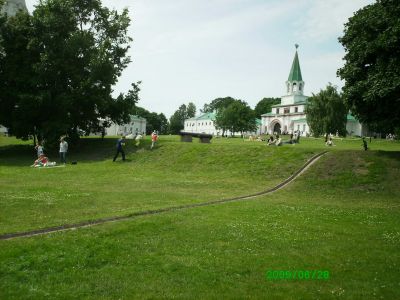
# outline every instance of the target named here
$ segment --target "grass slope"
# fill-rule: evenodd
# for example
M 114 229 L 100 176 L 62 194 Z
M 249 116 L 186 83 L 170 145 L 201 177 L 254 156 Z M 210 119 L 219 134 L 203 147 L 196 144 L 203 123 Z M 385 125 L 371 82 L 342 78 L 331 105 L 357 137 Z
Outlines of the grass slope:
M 288 177 L 318 151 L 314 149 L 279 147 L 268 147 L 260 143 L 245 143 L 239 139 L 228 143 L 224 140 L 216 140 L 213 144 L 182 143 L 175 137 L 164 137 L 157 149 L 150 151 L 148 139 L 136 150 L 131 140 L 127 148 L 127 162 L 118 161 L 113 164 L 112 159 L 115 148 L 115 139 L 84 139 L 76 150 L 74 148 L 68 160 L 78 160 L 78 164 L 54 169 L 36 169 L 27 167 L 32 163 L 32 147 L 28 145 L 20 145 L 3 149 L 0 153 L 0 233 L 4 233 L 29 230 L 111 216 L 125 215 L 134 212 L 249 194 L 269 188 Z M 57 157 L 55 152 L 48 157 Z
M 87 298 L 93 299 L 210 298 L 332 299 L 398 299 L 400 295 L 399 274 L 400 254 L 400 206 L 398 181 L 400 177 L 400 153 L 395 151 L 353 151 L 352 141 L 344 141 L 284 190 L 251 201 L 230 203 L 150 216 L 78 230 L 0 242 L 0 299 Z M 280 154 L 288 159 L 302 153 L 302 147 L 322 151 L 314 141 L 305 141 L 300 147 L 264 148 L 255 143 L 246 144 L 223 140 L 212 146 L 222 148 L 218 154 L 234 151 L 266 151 L 276 154 L 265 161 L 277 161 Z M 266 280 L 266 270 L 329 270 L 330 280 Z M 242 173 L 228 162 L 237 156 L 223 158 L 235 176 L 241 176 L 244 183 L 251 172 Z M 165 161 L 169 175 L 182 172 L 180 167 Z M 137 152 L 129 164 L 149 161 Z M 183 144 L 184 153 L 192 148 L 201 149 L 205 145 Z M 208 167 L 198 166 L 195 173 L 208 173 L 212 167 L 211 163 Z M 102 164 L 120 168 L 105 161 L 87 164 L 99 169 Z M 395 150 L 399 144 L 383 144 L 381 148 Z M 163 145 L 159 152 L 145 153 L 153 158 L 169 146 Z M 211 159 L 204 153 L 204 159 Z

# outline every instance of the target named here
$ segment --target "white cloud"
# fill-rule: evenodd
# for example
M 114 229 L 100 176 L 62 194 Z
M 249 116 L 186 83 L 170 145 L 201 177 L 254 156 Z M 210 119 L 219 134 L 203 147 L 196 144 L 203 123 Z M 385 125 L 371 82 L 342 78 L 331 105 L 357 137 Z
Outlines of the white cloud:
M 116 93 L 128 91 L 131 82 L 143 80 L 140 105 L 152 111 L 162 112 L 169 116 L 183 103 L 193 100 L 199 109 L 204 103 L 221 96 L 230 96 L 243 99 L 253 106 L 263 97 L 280 96 L 284 93 L 284 83 L 289 73 L 294 53 L 294 43 L 300 43 L 299 56 L 307 93 L 317 92 L 329 82 L 342 86 L 335 72 L 342 64 L 341 57 L 345 54 L 336 40 L 343 32 L 343 23 L 357 10 L 373 0 L 189 0 L 103 0 L 103 4 L 119 10 L 125 7 L 129 8 L 132 24 L 129 33 L 134 39 L 130 53 L 133 61 L 123 73 L 115 89 Z M 32 11 L 32 4 L 39 0 L 27 0 L 27 6 Z
M 304 40 L 312 40 L 318 42 L 320 42 L 339 37 L 343 33 L 344 25 L 347 21 L 356 11 L 365 6 L 374 2 L 373 0 L 324 0 L 320 1 L 310 0 L 305 3 L 305 13 L 304 18 L 300 18 L 298 25 L 299 25 L 299 33 Z

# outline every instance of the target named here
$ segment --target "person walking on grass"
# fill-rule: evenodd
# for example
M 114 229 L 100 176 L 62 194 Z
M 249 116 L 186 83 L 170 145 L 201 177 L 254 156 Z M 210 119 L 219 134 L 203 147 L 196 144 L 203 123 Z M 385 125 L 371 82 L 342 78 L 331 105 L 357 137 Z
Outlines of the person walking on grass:
M 156 131 L 152 131 L 154 132 L 151 134 L 152 145 L 151 143 L 151 149 L 153 149 L 158 139 L 158 136 Z
M 135 138 L 135 146 L 138 147 L 139 147 L 140 143 L 140 142 L 143 137 L 141 134 L 137 134 Z
M 125 146 L 125 136 L 123 136 L 119 139 L 118 140 L 116 145 L 117 151 L 113 159 L 113 162 L 115 162 L 119 154 L 120 152 L 122 156 L 122 160 L 125 161 L 125 153 L 123 149 L 123 146 Z
M 363 146 L 365 151 L 369 150 L 368 149 L 367 141 L 366 141 L 364 136 L 362 140 L 363 142 Z
M 64 137 L 61 137 L 60 142 L 60 147 L 59 151 L 60 159 L 61 163 L 66 164 L 66 156 L 68 149 L 68 143 L 66 142 Z

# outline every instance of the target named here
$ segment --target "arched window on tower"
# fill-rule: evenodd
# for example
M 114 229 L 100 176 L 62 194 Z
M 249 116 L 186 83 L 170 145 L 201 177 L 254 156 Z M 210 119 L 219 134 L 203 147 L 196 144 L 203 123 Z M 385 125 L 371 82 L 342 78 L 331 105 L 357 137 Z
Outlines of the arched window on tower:
M 296 92 L 297 90 L 297 84 L 295 83 L 293 83 L 293 92 Z
M 287 92 L 289 95 L 290 91 L 290 83 L 287 83 Z
M 301 82 L 299 85 L 299 91 L 302 91 L 303 86 Z

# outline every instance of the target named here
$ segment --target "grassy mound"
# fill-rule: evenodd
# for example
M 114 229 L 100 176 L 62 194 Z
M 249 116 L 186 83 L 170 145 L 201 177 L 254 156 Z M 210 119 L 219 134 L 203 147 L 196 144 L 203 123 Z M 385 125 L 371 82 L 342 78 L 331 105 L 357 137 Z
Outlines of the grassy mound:
M 239 139 L 223 140 L 217 139 L 211 144 L 189 143 L 180 143 L 177 137 L 162 137 L 158 147 L 151 151 L 148 138 L 138 147 L 134 146 L 133 141 L 128 141 L 127 150 L 127 161 L 112 162 L 116 139 L 99 139 L 91 138 L 83 139 L 77 147 L 72 147 L 67 159 L 79 161 L 77 165 L 68 165 L 64 168 L 44 169 L 29 168 L 35 154 L 30 144 L 3 146 L 0 150 L 0 205 L 0 233 L 23 231 L 105 217 L 124 215 L 135 212 L 250 194 L 270 188 L 288 177 L 305 163 L 309 158 L 321 150 L 298 147 L 268 147 L 263 143 L 249 143 Z M 48 153 L 51 161 L 57 158 L 57 153 Z
M 238 202 L 173 212 L 71 231 L 23 239 L 0 241 L 0 299 L 51 298 L 128 299 L 137 298 L 234 298 L 311 299 L 400 299 L 398 273 L 400 262 L 400 203 L 399 198 L 400 152 L 374 151 L 355 151 L 343 141 L 343 145 L 339 145 L 282 191 L 247 202 Z M 252 186 L 251 180 L 263 175 L 262 170 L 244 171 L 234 163 L 228 164 L 238 152 L 254 156 L 250 159 L 237 158 L 242 166 L 257 161 L 267 165 L 265 171 L 283 172 L 286 165 L 310 155 L 304 148 L 323 150 L 313 140 L 305 141 L 301 147 L 266 148 L 256 143 L 247 144 L 238 140 L 218 141 L 211 145 L 178 144 L 172 139 L 151 153 L 145 147 L 130 155 L 131 161 L 127 164 L 116 164 L 106 161 L 79 164 L 77 169 L 67 168 L 55 172 L 56 179 L 61 174 L 69 179 L 94 169 L 96 176 L 107 176 L 99 170 L 116 170 L 127 177 L 127 169 L 135 174 L 137 166 L 147 167 L 149 182 L 166 182 L 165 189 L 176 180 L 168 181 L 170 177 L 192 173 L 212 186 L 219 168 L 227 165 L 237 184 Z M 327 270 L 331 276 L 326 280 L 268 280 L 265 273 L 270 270 Z M 32 173 L 24 167 L 13 167 L 22 176 L 52 176 L 47 173 Z M 175 196 L 197 191 L 175 185 Z M 383 144 L 385 149 L 398 150 L 398 144 Z M 2 181 L 7 180 L 4 173 L 12 173 L 8 166 L 1 171 Z M 230 193 L 243 191 L 230 182 Z M 180 164 L 185 161 L 186 166 L 193 165 L 193 172 L 186 171 Z M 101 180 L 82 176 L 79 180 Z M 202 197 L 210 196 L 204 188 Z M 150 180 L 152 175 L 159 176 L 157 180 Z M 171 160 L 161 159 L 168 154 Z M 175 182 L 187 178 L 182 175 Z M 26 203 L 23 210 L 30 209 Z

